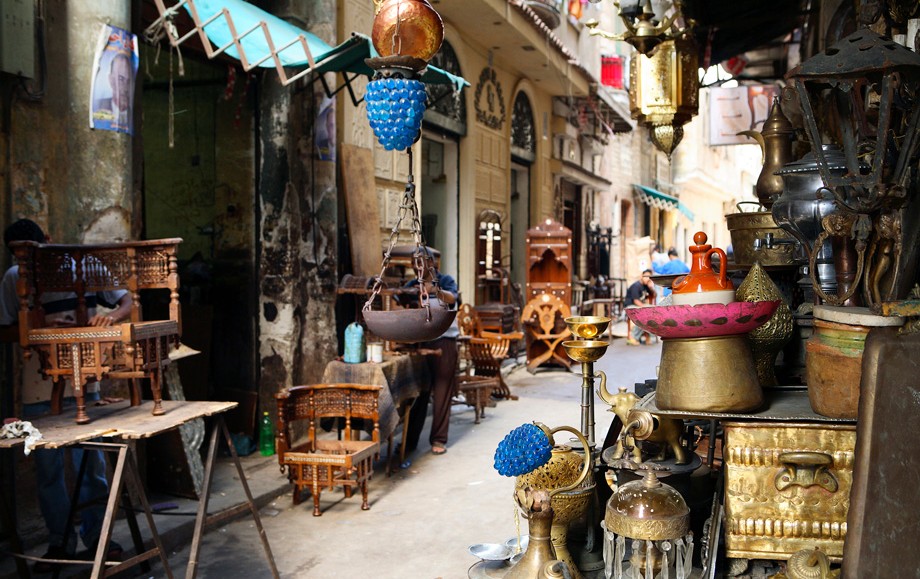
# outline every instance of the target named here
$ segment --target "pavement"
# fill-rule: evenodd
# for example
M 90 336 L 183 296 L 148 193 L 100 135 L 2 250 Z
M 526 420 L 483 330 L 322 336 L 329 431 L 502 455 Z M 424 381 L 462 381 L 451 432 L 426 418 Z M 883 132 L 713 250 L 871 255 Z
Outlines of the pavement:
M 279 470 L 276 457 L 248 456 L 240 460 L 256 503 L 281 577 L 319 579 L 355 577 L 431 579 L 467 577 L 468 569 L 479 561 L 467 551 L 475 543 L 501 543 L 526 531 L 526 520 L 516 518 L 512 500 L 513 480 L 499 475 L 491 466 L 495 448 L 508 432 L 524 423 L 539 421 L 551 426 L 580 426 L 581 376 L 565 369 L 540 369 L 532 375 L 519 363 L 507 366 L 507 383 L 519 400 L 503 400 L 487 410 L 481 424 L 475 425 L 472 407 L 454 405 L 447 454 L 432 455 L 425 435 L 409 466 L 387 476 L 381 460 L 369 485 L 370 510 L 362 512 L 360 494 L 347 500 L 341 491 L 326 491 L 321 496 L 322 517 L 312 517 L 312 501 L 308 495 L 300 505 L 293 506 L 291 487 Z M 198 577 L 223 579 L 271 577 L 254 521 L 247 511 L 234 520 L 206 530 L 199 555 Z M 625 323 L 613 325 L 611 346 L 594 369 L 606 371 L 611 392 L 654 377 L 661 351 L 660 343 L 633 347 L 625 344 Z M 150 503 L 176 507 L 156 514 L 154 520 L 168 552 L 168 563 L 174 575 L 182 576 L 188 560 L 197 501 L 152 494 Z M 209 508 L 211 514 L 244 501 L 243 489 L 230 459 L 217 461 Z M 596 439 L 600 445 L 614 417 L 595 396 Z M 127 548 L 132 544 L 123 518 L 118 519 L 113 537 Z M 10 556 L 0 561 L 0 579 L 17 577 Z M 34 534 L 25 538 L 30 555 L 41 556 L 46 546 L 36 541 Z M 133 575 L 154 578 L 169 577 L 158 560 L 150 571 Z M 141 529 L 146 539 L 150 536 L 141 516 Z

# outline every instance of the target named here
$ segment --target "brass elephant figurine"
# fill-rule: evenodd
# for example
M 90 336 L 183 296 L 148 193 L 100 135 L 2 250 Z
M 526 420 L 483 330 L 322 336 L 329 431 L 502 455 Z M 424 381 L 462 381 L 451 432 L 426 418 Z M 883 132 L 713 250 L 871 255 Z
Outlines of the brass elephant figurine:
M 613 396 L 606 388 L 606 377 L 602 375 L 598 394 L 604 402 L 610 405 L 609 411 L 613 412 L 620 418 L 624 428 L 628 428 L 632 423 L 636 423 L 633 432 L 636 439 L 649 441 L 662 444 L 662 451 L 652 460 L 657 461 L 665 460 L 668 447 L 674 453 L 676 464 L 688 464 L 690 460 L 689 453 L 680 443 L 684 423 L 678 419 L 666 418 L 643 411 L 632 411 L 640 399 L 636 394 L 629 392 L 623 387 L 619 388 L 619 392 Z M 627 444 L 633 445 L 633 456 L 638 463 L 642 461 L 641 450 L 636 446 L 632 436 L 627 436 Z M 622 441 L 618 440 L 614 456 L 618 458 L 623 455 L 623 448 Z

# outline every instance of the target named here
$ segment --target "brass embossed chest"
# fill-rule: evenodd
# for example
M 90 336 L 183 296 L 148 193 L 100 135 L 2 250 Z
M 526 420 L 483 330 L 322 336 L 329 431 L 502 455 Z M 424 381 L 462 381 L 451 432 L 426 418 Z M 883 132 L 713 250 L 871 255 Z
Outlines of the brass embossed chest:
M 725 536 L 727 557 L 784 560 L 800 549 L 819 547 L 833 560 L 840 561 L 843 551 L 856 437 L 855 425 L 819 424 L 787 422 L 724 422 L 725 496 Z

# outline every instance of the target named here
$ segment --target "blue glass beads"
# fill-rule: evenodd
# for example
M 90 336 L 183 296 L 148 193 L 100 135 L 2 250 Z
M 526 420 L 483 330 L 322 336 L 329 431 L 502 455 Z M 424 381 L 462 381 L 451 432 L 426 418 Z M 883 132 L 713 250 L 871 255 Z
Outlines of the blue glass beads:
M 544 431 L 534 424 L 525 424 L 514 429 L 499 443 L 494 456 L 494 467 L 500 475 L 513 477 L 528 473 L 550 461 L 552 446 L 549 439 Z
M 377 139 L 386 150 L 406 150 L 416 139 L 420 130 L 427 96 L 423 83 L 417 80 L 397 78 L 378 78 L 368 83 L 365 95 L 369 123 Z

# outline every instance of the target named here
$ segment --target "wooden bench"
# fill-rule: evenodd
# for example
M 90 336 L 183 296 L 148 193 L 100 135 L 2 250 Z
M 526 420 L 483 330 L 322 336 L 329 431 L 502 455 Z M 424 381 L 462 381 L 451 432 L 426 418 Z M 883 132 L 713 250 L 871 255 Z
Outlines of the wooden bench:
M 11 246 L 19 266 L 18 286 L 20 343 L 28 356 L 31 350 L 39 354 L 43 374 L 53 381 L 51 400 L 52 414 L 61 414 L 65 381 L 71 381 L 77 405 L 77 424 L 89 423 L 84 400 L 84 390 L 87 382 L 110 378 L 131 380 L 131 406 L 141 404 L 140 379 L 149 378 L 154 401 L 152 415 L 162 415 L 161 378 L 163 369 L 169 362 L 168 354 L 171 348 L 178 345 L 181 328 L 177 251 L 181 238 L 94 245 L 72 245 L 40 244 L 28 241 L 14 242 Z M 87 326 L 89 317 L 86 294 L 123 289 L 131 295 L 133 302 L 129 320 L 106 327 Z M 75 326 L 52 327 L 47 324 L 41 298 L 45 292 L 70 293 L 76 295 Z M 140 291 L 150 289 L 168 289 L 169 320 L 142 321 Z

